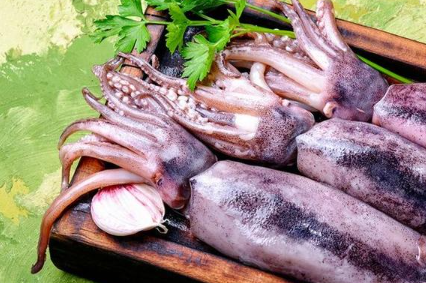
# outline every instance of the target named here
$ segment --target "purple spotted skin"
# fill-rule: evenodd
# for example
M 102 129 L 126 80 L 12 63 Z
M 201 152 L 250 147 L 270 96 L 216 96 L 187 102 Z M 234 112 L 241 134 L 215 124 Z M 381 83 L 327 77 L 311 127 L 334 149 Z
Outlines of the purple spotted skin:
M 331 119 L 318 124 L 309 131 L 297 138 L 298 157 L 297 164 L 299 171 L 304 175 L 317 181 L 323 182 L 341 190 L 375 207 L 405 224 L 423 233 L 426 231 L 426 150 L 400 136 L 380 127 L 368 123 L 347 121 L 339 119 Z
M 376 104 L 374 108 L 373 123 L 383 127 L 408 139 L 426 148 L 426 84 L 418 83 L 416 84 L 402 85 L 392 85 L 388 90 L 386 94 L 380 102 Z
M 192 234 L 226 255 L 246 263 L 260 268 L 311 282 L 324 283 L 351 283 L 356 282 L 393 283 L 424 282 L 426 278 L 421 265 L 423 257 L 423 236 L 368 205 L 340 191 L 300 176 L 270 169 L 228 161 L 220 161 L 204 172 L 191 179 L 192 196 L 187 213 L 190 219 Z

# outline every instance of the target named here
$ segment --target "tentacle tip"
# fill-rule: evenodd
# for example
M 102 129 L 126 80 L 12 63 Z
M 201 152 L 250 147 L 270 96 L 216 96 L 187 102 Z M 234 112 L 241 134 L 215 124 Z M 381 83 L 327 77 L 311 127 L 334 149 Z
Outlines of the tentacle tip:
M 37 273 L 43 268 L 44 264 L 44 259 L 40 259 L 32 266 L 31 270 L 31 274 L 35 274 Z
M 57 146 L 57 149 L 60 150 L 63 145 L 65 141 L 61 138 L 60 137 L 60 141 L 59 139 Z
M 82 92 L 82 94 L 86 95 L 87 93 L 87 95 L 91 93 L 90 92 L 88 88 L 87 87 L 83 87 Z
M 102 97 L 97 97 L 86 87 L 85 87 L 82 89 L 82 93 L 85 98 L 90 98 L 98 101 L 102 99 Z

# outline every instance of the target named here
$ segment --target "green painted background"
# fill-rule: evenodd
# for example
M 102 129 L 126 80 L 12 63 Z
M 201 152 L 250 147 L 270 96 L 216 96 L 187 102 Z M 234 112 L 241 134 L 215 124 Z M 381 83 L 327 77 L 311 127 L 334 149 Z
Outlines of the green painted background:
M 60 175 L 60 166 L 56 144 L 62 129 L 71 122 L 83 117 L 96 116 L 85 104 L 80 94 L 81 87 L 86 86 L 98 91 L 97 83 L 91 72 L 92 65 L 102 63 L 113 55 L 112 43 L 108 42 L 101 45 L 94 45 L 84 33 L 91 29 L 92 19 L 115 11 L 118 0 L 1 0 L 2 6 L 0 10 L 0 227 L 0 282 L 41 282 L 45 283 L 60 282 L 88 282 L 88 281 L 57 270 L 48 259 L 45 269 L 37 275 L 30 275 L 29 270 L 36 257 L 35 252 L 39 226 L 43 212 L 59 191 Z M 338 17 L 391 32 L 426 43 L 426 0 L 335 0 Z M 314 0 L 301 1 L 309 8 L 314 8 Z

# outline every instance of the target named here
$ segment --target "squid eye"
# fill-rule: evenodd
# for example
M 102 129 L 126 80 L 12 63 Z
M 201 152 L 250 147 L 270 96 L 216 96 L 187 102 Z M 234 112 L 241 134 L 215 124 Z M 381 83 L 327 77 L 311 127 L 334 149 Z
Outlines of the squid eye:
M 162 186 L 163 182 L 163 178 L 159 178 L 161 179 L 158 179 L 156 183 L 158 187 L 159 186 Z

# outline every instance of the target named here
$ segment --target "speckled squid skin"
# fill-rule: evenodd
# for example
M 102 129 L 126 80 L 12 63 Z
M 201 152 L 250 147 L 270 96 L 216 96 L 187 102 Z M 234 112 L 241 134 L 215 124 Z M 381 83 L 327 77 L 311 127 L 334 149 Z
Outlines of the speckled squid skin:
M 416 83 L 417 84 L 399 85 L 392 85 L 388 90 L 386 94 L 374 107 L 373 123 L 385 128 L 402 136 L 426 148 L 426 84 Z
M 204 172 L 191 179 L 192 194 L 189 208 L 187 212 L 191 222 L 191 230 L 194 235 L 223 253 L 247 264 L 312 282 L 343 283 L 363 282 L 378 283 L 424 282 L 426 278 L 421 265 L 423 256 L 423 236 L 368 205 L 340 191 L 300 176 L 261 167 L 252 166 L 230 161 L 220 161 Z
M 383 211 L 387 214 L 422 233 L 426 233 L 426 149 L 419 146 L 383 128 L 363 122 L 354 122 L 337 119 L 332 119 L 315 125 L 311 130 L 297 138 L 298 155 L 297 162 L 298 168 L 302 174 L 317 181 L 324 182 L 349 194 Z

